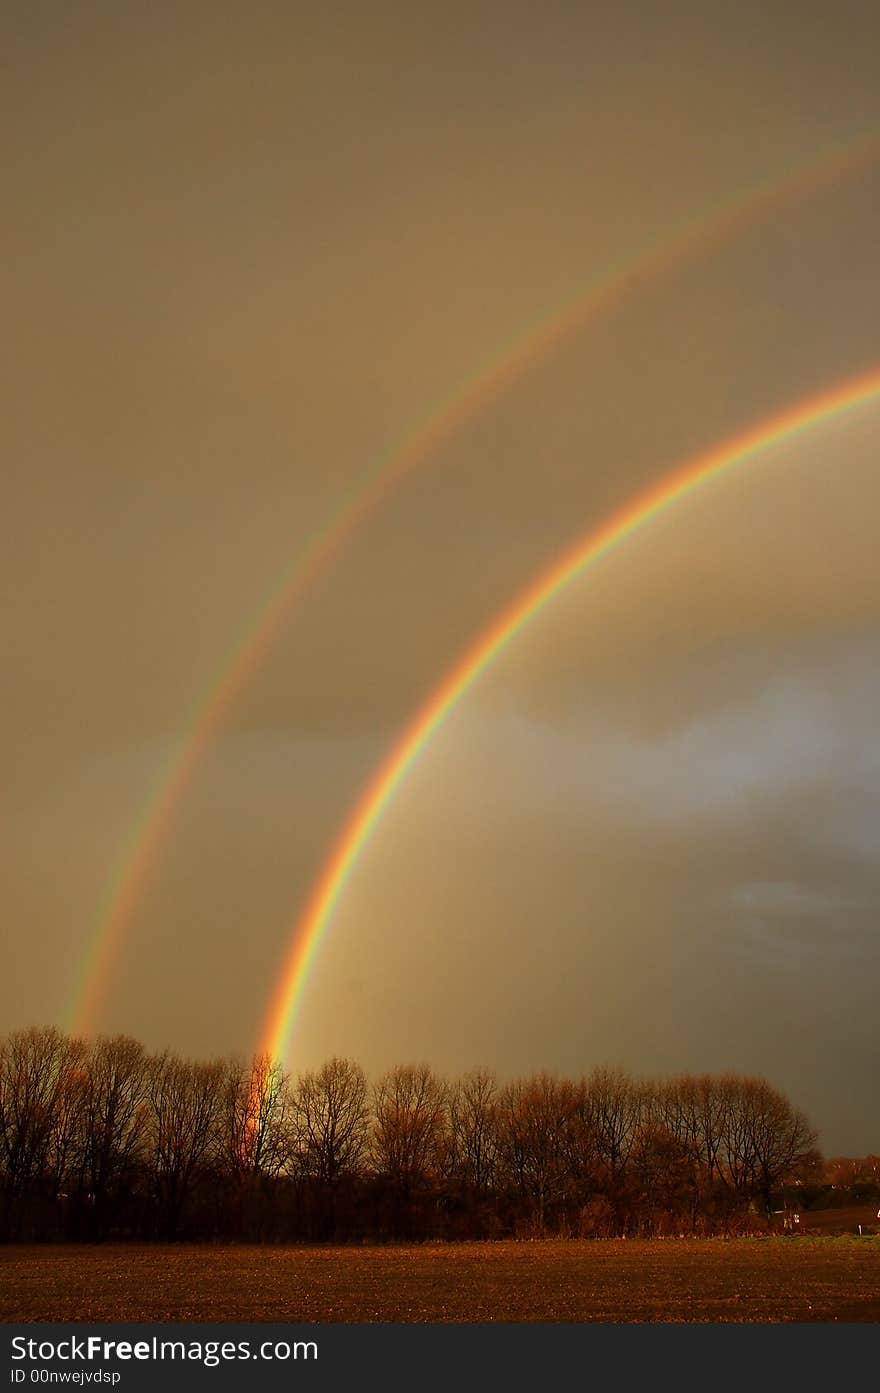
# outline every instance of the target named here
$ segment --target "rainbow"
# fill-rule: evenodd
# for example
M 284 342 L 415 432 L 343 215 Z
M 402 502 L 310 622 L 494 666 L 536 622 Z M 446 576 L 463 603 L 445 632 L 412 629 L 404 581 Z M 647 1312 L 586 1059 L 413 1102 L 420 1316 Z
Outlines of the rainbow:
M 72 990 L 67 1025 L 74 1034 L 91 1033 L 114 971 L 121 946 L 150 873 L 170 835 L 175 814 L 237 696 L 259 668 L 300 599 L 327 568 L 353 533 L 372 515 L 386 496 L 446 439 L 508 387 L 548 351 L 638 291 L 642 283 L 743 230 L 790 199 L 865 169 L 880 156 L 880 138 L 872 132 L 842 149 L 802 164 L 780 181 L 769 181 L 674 229 L 671 235 L 609 268 L 600 279 L 564 302 L 477 368 L 385 453 L 354 493 L 308 541 L 221 663 L 219 670 L 186 712 L 180 746 L 165 762 L 127 836 L 104 893 Z
M 820 423 L 880 397 L 880 364 L 867 373 L 799 403 L 685 463 L 642 492 L 597 529 L 592 530 L 527 587 L 490 625 L 452 668 L 400 737 L 353 809 L 311 892 L 304 912 L 293 929 L 291 944 L 264 1028 L 262 1048 L 276 1060 L 285 1059 L 307 976 L 335 908 L 381 817 L 430 741 L 481 675 L 524 629 L 583 572 L 680 502 L 733 467 L 755 460 L 774 446 L 791 439 Z

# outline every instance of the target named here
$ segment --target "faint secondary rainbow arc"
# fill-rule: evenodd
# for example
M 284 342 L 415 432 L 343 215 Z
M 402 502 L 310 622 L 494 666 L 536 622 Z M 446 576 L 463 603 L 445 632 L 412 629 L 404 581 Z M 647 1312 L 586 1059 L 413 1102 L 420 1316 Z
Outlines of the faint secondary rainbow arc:
M 107 988 L 125 933 L 149 875 L 167 839 L 175 811 L 238 694 L 260 666 L 297 603 L 359 526 L 367 520 L 393 488 L 447 438 L 551 349 L 636 292 L 645 280 L 656 278 L 689 256 L 731 237 L 788 200 L 868 167 L 880 154 L 880 138 L 872 131 L 844 148 L 799 165 L 790 175 L 731 198 L 700 219 L 691 218 L 664 238 L 607 269 L 601 278 L 565 301 L 474 370 L 397 441 L 367 473 L 362 483 L 307 543 L 248 624 L 212 678 L 191 705 L 184 721 L 183 747 L 166 761 L 123 845 L 100 906 L 74 984 L 67 1022 L 73 1033 L 89 1033 Z
M 868 372 L 800 402 L 688 461 L 645 490 L 571 547 L 507 606 L 450 670 L 386 757 L 354 808 L 317 879 L 304 911 L 294 928 L 291 944 L 264 1027 L 261 1048 L 275 1059 L 284 1060 L 308 972 L 332 914 L 372 834 L 399 787 L 437 731 L 481 675 L 504 650 L 576 577 L 692 493 L 737 465 L 744 464 L 821 423 L 880 396 L 880 364 Z

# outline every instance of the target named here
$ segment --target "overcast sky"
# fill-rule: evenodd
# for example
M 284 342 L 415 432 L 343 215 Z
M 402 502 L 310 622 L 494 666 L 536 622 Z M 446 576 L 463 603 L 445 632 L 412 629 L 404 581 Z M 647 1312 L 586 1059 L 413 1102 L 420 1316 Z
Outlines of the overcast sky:
M 682 227 L 880 128 L 880 15 L 874 3 L 602 4 L 64 4 L 5 4 L 2 25 L 3 307 L 2 787 L 0 1028 L 66 1020 L 86 949 L 157 777 L 183 747 L 194 708 L 314 532 L 405 434 L 554 308 Z M 731 1069 L 765 1074 L 809 1112 L 828 1151 L 880 1150 L 877 1113 L 880 862 L 880 406 L 864 406 L 717 482 L 627 543 L 544 612 L 470 693 L 408 778 L 352 877 L 308 982 L 290 1067 L 348 1052 L 372 1070 L 422 1057 L 446 1071 L 485 1062 L 503 1073 L 619 1062 L 637 1073 Z M 204 757 L 136 907 L 98 1025 L 193 1053 L 252 1049 L 293 923 L 354 798 L 409 716 L 489 618 L 568 544 L 653 478 L 763 416 L 880 361 L 880 158 L 808 187 L 633 289 L 613 310 L 547 352 L 441 441 L 349 541 L 291 615 Z

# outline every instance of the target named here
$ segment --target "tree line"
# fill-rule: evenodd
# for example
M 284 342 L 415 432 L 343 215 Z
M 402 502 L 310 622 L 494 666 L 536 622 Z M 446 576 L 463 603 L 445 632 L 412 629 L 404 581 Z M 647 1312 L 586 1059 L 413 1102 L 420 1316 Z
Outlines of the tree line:
M 278 1241 L 338 1241 L 555 1235 L 596 1236 L 734 1232 L 757 1227 L 779 1202 L 780 1194 L 815 1174 L 819 1159 L 814 1132 L 805 1117 L 769 1082 L 755 1077 L 694 1075 L 651 1081 L 632 1079 L 619 1069 L 601 1068 L 578 1080 L 542 1073 L 504 1083 L 486 1069 L 445 1081 L 426 1065 L 399 1065 L 371 1084 L 357 1062 L 336 1058 L 295 1078 L 267 1057 L 194 1061 L 171 1053 L 151 1054 L 129 1036 L 72 1039 L 53 1028 L 32 1028 L 0 1037 L 0 1237 L 7 1240 L 160 1239 Z

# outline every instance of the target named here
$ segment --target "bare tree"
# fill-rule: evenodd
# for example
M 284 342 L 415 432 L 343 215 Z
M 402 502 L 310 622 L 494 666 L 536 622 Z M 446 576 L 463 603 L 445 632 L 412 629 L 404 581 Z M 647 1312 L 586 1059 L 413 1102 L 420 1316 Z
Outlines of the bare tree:
M 571 1093 L 562 1138 L 562 1151 L 573 1197 L 579 1207 L 583 1206 L 593 1194 L 601 1189 L 602 1181 L 600 1154 L 588 1082 L 582 1079 L 571 1086 Z
M 569 1188 L 565 1141 L 575 1100 L 575 1092 L 570 1082 L 543 1073 L 511 1084 L 501 1090 L 498 1103 L 499 1144 L 502 1161 L 508 1180 L 529 1207 L 531 1220 L 541 1232 L 546 1227 L 549 1206 L 565 1201 Z
M 196 1173 L 205 1160 L 215 1136 L 220 1114 L 224 1072 L 221 1063 L 197 1063 L 164 1053 L 150 1062 L 148 1087 L 149 1109 L 148 1133 L 151 1178 L 158 1211 L 159 1228 L 166 1238 L 175 1238 L 185 1203 Z
M 295 1104 L 299 1121 L 298 1131 L 304 1145 L 306 1170 L 322 1184 L 332 1188 L 343 1173 L 353 1171 L 358 1167 L 368 1142 L 370 1117 L 366 1076 L 359 1066 L 347 1060 L 335 1057 L 328 1061 L 316 1072 L 306 1072 L 300 1078 L 295 1093 Z
M 147 1119 L 148 1060 L 141 1044 L 132 1038 L 120 1035 L 115 1037 L 99 1037 L 84 1060 L 78 1163 L 79 1197 L 91 1219 L 87 1226 L 98 1236 L 105 1231 L 112 1217 L 113 1201 L 128 1185 L 132 1172 L 143 1158 Z
M 374 1090 L 374 1130 L 372 1147 L 374 1167 L 389 1178 L 400 1193 L 408 1193 L 437 1170 L 447 1125 L 446 1091 L 442 1082 L 427 1065 L 408 1065 L 395 1068 L 381 1077 Z
M 818 1158 L 817 1137 L 804 1115 L 793 1107 L 787 1098 L 763 1079 L 748 1078 L 740 1081 L 739 1102 L 751 1188 L 760 1197 L 767 1216 L 772 1212 L 773 1193 L 786 1184 L 800 1180 L 815 1164 Z
M 32 1028 L 10 1034 L 0 1045 L 0 1231 L 13 1232 L 22 1216 L 19 1208 L 25 1195 L 39 1182 L 48 1180 L 53 1196 L 57 1193 L 68 1158 L 72 1129 L 77 1121 L 76 1075 L 84 1054 L 81 1043 L 67 1039 L 56 1028 Z
M 492 1072 L 478 1068 L 466 1074 L 454 1084 L 449 1093 L 449 1172 L 479 1195 L 485 1193 L 492 1187 L 496 1176 L 498 1156 L 497 1080 Z
M 587 1099 L 586 1103 L 600 1163 L 604 1168 L 611 1187 L 615 1187 L 624 1173 L 637 1136 L 642 1114 L 644 1094 L 620 1069 L 596 1069 L 586 1082 Z
M 253 1058 L 248 1066 L 233 1060 L 225 1066 L 215 1156 L 221 1168 L 229 1177 L 239 1181 L 258 1176 L 278 1176 L 288 1167 L 295 1153 L 295 1114 L 288 1077 L 280 1064 L 264 1054 Z
M 639 1231 L 674 1232 L 683 1225 L 692 1225 L 698 1184 L 692 1151 L 686 1142 L 661 1122 L 648 1116 L 640 1128 L 630 1160 L 637 1210 L 629 1219 Z

